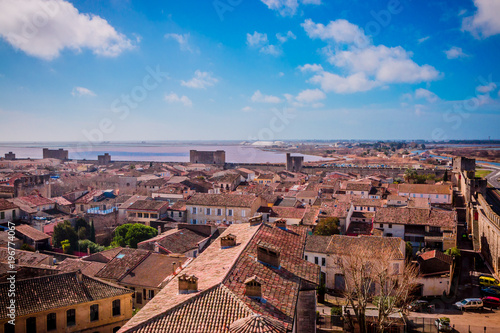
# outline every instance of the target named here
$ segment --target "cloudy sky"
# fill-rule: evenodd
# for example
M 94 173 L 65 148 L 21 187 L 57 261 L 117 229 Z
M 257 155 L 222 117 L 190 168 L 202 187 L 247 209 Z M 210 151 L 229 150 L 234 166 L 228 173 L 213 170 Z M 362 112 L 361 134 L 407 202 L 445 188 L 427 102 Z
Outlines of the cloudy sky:
M 0 141 L 26 141 L 203 140 L 352 139 L 500 139 L 500 15 L 500 0 L 420 1 L 246 0 L 180 1 L 0 0 Z

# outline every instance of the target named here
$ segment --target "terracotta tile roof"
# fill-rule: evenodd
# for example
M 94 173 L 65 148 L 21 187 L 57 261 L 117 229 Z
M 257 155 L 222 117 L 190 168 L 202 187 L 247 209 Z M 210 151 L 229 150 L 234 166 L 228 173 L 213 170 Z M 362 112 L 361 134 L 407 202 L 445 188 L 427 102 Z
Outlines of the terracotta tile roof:
M 184 200 L 180 200 L 176 202 L 168 209 L 172 210 L 179 211 L 186 211 L 186 201 Z
M 257 315 L 251 315 L 251 316 L 240 319 L 234 322 L 230 326 L 229 333 L 286 333 L 286 328 L 282 323 L 277 320 L 265 316 Z
M 395 237 L 365 236 L 357 236 L 333 235 L 326 252 L 328 254 L 347 255 L 353 252 L 357 247 L 362 246 L 368 249 L 376 249 L 376 251 L 394 254 L 394 259 L 404 259 L 404 253 L 401 252 L 401 247 L 402 239 Z
M 52 257 L 44 254 L 16 249 L 16 259 L 18 259 L 19 265 L 32 266 L 38 266 L 48 264 Z M 8 253 L 7 248 L 0 248 L 0 262 L 7 262 L 8 257 Z
M 82 283 L 78 282 L 77 273 L 73 272 L 28 279 L 16 281 L 16 315 L 20 317 L 25 315 L 49 310 L 98 300 L 122 295 L 132 293 L 130 290 L 109 284 L 87 276 L 82 275 Z M 10 301 L 8 297 L 0 297 L 0 319 L 6 319 L 8 310 L 7 306 Z M 0 283 L 0 295 L 7 295 L 10 283 Z
M 368 192 L 371 190 L 372 186 L 371 182 L 347 182 L 346 187 L 346 191 L 363 191 Z
M 65 198 L 61 196 L 59 197 L 52 198 L 52 200 L 54 200 L 57 204 L 65 206 L 70 205 L 72 205 L 72 202 L 71 202 Z
M 409 193 L 432 194 L 445 194 L 452 195 L 452 190 L 451 185 L 438 185 L 418 184 L 399 184 L 398 191 L 400 193 Z
M 112 260 L 123 248 L 121 247 L 118 247 L 92 254 L 89 256 L 82 259 L 82 260 L 87 261 L 94 261 L 99 262 L 106 263 Z
M 297 303 L 298 293 L 302 278 L 303 279 L 319 285 L 319 266 L 313 264 L 303 260 L 304 247 L 300 245 L 305 243 L 307 228 L 296 226 L 289 226 L 286 231 L 276 227 L 272 227 L 266 224 L 262 224 L 258 232 L 240 257 L 232 270 L 225 280 L 224 284 L 251 308 L 255 312 L 278 319 L 289 329 L 292 327 Z M 258 244 L 265 244 L 279 251 L 280 255 L 280 268 L 274 268 L 266 265 L 256 260 Z M 253 276 L 257 277 L 262 281 L 262 297 L 266 302 L 259 302 L 245 295 L 245 280 Z
M 285 218 L 296 219 L 301 219 L 305 216 L 306 209 L 304 208 L 286 207 L 275 206 L 271 207 L 271 212 L 270 217 L 282 218 L 287 219 Z
M 16 198 L 32 206 L 41 206 L 45 205 L 52 204 L 55 202 L 50 199 L 46 198 L 38 194 L 34 195 L 27 196 L 21 197 Z
M 352 198 L 352 201 L 351 201 L 354 206 L 363 206 L 368 207 L 366 206 L 373 207 L 382 207 L 383 203 L 382 199 L 377 199 L 359 198 Z
M 405 207 L 401 208 L 387 207 L 383 207 L 376 210 L 374 221 L 378 223 L 387 223 L 411 225 L 426 225 L 453 228 L 456 226 L 457 216 L 455 211 L 451 211 L 435 209 L 429 209 L 411 208 Z
M 78 259 L 67 258 L 60 263 L 57 267 L 62 273 L 73 272 L 79 270 L 84 274 L 88 276 L 95 276 L 95 274 L 105 266 L 105 263 L 88 261 L 85 261 Z
M 174 333 L 181 333 L 199 332 L 210 333 L 229 332 L 229 328 L 230 324 L 241 318 L 245 318 L 253 313 L 248 307 L 231 292 L 228 288 L 220 284 L 202 292 L 197 296 L 173 308 L 155 319 L 151 322 L 128 332 L 147 333 L 151 332 Z
M 303 218 L 303 224 L 308 225 L 315 225 L 319 215 L 320 208 L 319 207 L 315 207 L 309 206 L 307 208 L 306 206 L 306 211 Z
M 182 307 L 184 303 L 191 299 L 195 300 L 197 296 L 221 284 L 234 265 L 236 261 L 251 239 L 259 229 L 259 226 L 251 226 L 247 223 L 234 224 L 227 228 L 221 236 L 229 234 L 237 235 L 237 245 L 233 247 L 222 249 L 217 241 L 213 243 L 189 265 L 183 270 L 183 274 L 194 275 L 199 278 L 198 283 L 198 293 L 186 294 L 179 294 L 177 278 L 171 281 L 128 322 L 123 326 L 120 332 L 135 332 L 147 323 L 149 330 L 144 330 L 141 332 L 163 332 L 164 328 L 160 327 L 156 329 L 155 326 L 156 320 L 163 321 L 162 315 L 167 315 L 176 308 Z M 194 312 L 193 318 L 181 322 L 186 323 L 185 327 L 176 326 L 177 331 L 171 332 L 199 332 L 196 327 L 189 324 L 194 319 L 201 314 Z M 200 310 L 211 311 L 211 307 L 216 305 L 208 305 L 202 308 L 196 307 L 190 307 L 191 311 Z M 246 313 L 239 318 L 246 317 L 249 313 Z M 181 318 L 174 316 L 179 321 Z M 225 332 L 223 330 L 214 332 Z
M 321 203 L 319 217 L 321 218 L 334 217 L 343 218 L 347 217 L 351 204 L 347 202 L 341 202 L 336 200 L 334 201 L 324 201 Z
M 144 241 L 138 244 L 138 248 L 146 250 L 154 251 L 155 243 L 156 242 L 161 246 L 168 251 L 172 253 L 178 253 L 182 254 L 190 250 L 198 248 L 198 244 L 202 241 L 208 237 L 206 236 L 188 229 L 172 229 L 153 238 Z
M 226 206 L 229 207 L 251 207 L 257 199 L 257 197 L 253 195 L 235 194 L 217 194 L 197 193 L 187 200 L 187 205 L 213 206 L 222 207 Z
M 94 201 L 94 197 L 98 197 L 102 195 L 104 191 L 100 190 L 91 190 L 86 194 L 79 198 L 75 201 L 75 204 L 86 204 Z
M 18 233 L 19 233 L 35 241 L 41 241 L 46 240 L 51 238 L 52 237 L 28 225 L 18 225 L 15 230 L 17 234 Z
M 123 248 L 117 255 L 98 272 L 95 276 L 99 278 L 113 280 L 118 280 L 128 271 L 134 268 L 150 254 L 150 252 L 145 250 L 128 248 Z
M 6 200 L 7 199 L 0 198 L 0 211 L 16 209 L 19 208 L 18 206 L 11 202 Z
M 123 277 L 118 281 L 121 283 L 127 285 L 139 285 L 147 287 L 156 288 L 160 287 L 161 283 L 169 276 L 174 273 L 176 269 L 184 263 L 188 259 L 184 256 L 172 256 L 156 253 L 152 253 L 144 259 L 139 265 L 132 269 Z
M 168 206 L 168 202 L 164 201 L 154 200 L 137 200 L 126 209 L 131 210 L 139 210 L 158 211 L 162 209 L 163 207 Z
M 331 236 L 309 235 L 308 235 L 306 240 L 305 251 L 308 252 L 325 253 L 332 238 Z
M 434 259 L 435 258 L 446 263 L 451 265 L 453 261 L 452 257 L 441 252 L 442 251 L 432 250 L 434 251 L 429 251 L 422 253 L 419 257 L 423 259 L 424 260 Z

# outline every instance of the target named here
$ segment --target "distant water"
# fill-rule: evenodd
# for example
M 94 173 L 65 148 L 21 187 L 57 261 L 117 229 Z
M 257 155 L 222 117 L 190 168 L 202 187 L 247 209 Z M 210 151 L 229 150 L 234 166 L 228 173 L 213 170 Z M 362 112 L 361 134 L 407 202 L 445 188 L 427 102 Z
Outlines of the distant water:
M 113 161 L 145 161 L 168 162 L 189 162 L 189 151 L 193 149 L 196 150 L 226 150 L 226 162 L 243 163 L 284 163 L 286 158 L 284 152 L 265 151 L 255 147 L 233 144 L 216 145 L 212 144 L 205 145 L 197 144 L 150 142 L 144 143 L 133 142 L 129 143 L 105 143 L 97 145 L 91 145 L 83 143 L 68 142 L 52 143 L 0 143 L 0 157 L 10 151 L 16 154 L 16 158 L 42 158 L 42 148 L 56 149 L 61 148 L 69 150 L 69 159 L 78 159 L 97 160 L 97 155 L 101 155 L 105 153 L 109 153 Z M 319 161 L 325 159 L 317 156 L 305 155 L 292 153 L 293 156 L 304 156 L 304 161 Z

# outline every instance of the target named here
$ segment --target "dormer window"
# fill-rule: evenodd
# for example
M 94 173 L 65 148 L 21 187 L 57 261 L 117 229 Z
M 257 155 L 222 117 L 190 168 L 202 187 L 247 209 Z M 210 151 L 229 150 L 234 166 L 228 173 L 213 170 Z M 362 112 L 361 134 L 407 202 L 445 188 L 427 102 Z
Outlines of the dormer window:
M 262 298 L 262 290 L 261 286 L 262 284 L 259 279 L 255 276 L 253 276 L 244 281 L 245 287 L 245 295 L 252 298 Z
M 198 291 L 198 279 L 197 277 L 193 275 L 189 276 L 186 274 L 182 274 L 178 279 L 179 294 L 187 294 L 194 293 Z
M 257 245 L 257 259 L 262 263 L 269 266 L 280 269 L 280 253 L 279 249 L 270 244 L 259 241 Z
M 223 249 L 232 247 L 236 246 L 236 236 L 231 234 L 229 234 L 221 238 L 220 242 L 221 244 L 221 248 Z

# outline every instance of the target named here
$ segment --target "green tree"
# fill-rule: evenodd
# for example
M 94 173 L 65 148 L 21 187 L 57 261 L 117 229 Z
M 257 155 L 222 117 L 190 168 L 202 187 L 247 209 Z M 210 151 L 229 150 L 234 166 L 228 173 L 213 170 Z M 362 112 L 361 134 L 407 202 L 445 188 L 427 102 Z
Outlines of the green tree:
M 95 229 L 93 220 L 92 219 L 90 227 L 90 231 L 89 240 L 94 243 L 96 242 L 96 240 Z
M 70 241 L 66 239 L 66 240 L 61 241 L 61 246 L 63 250 L 63 252 L 67 254 L 71 254 L 72 252 Z
M 416 170 L 412 168 L 408 168 L 405 170 L 404 177 L 406 182 L 408 182 L 416 180 L 418 176 L 418 174 Z
M 317 225 L 314 232 L 315 235 L 329 236 L 334 234 L 338 234 L 340 233 L 339 224 L 340 224 L 339 219 L 335 217 L 330 217 L 332 218 L 327 218 L 320 221 Z
M 456 257 L 461 256 L 461 254 L 460 250 L 456 247 L 452 247 L 452 248 L 447 249 L 444 253 L 451 256 L 455 256 Z
M 78 243 L 79 251 L 82 252 L 87 252 L 87 249 L 90 249 L 90 253 L 96 253 L 105 250 L 105 247 L 97 244 L 87 239 L 83 240 L 80 240 Z
M 68 221 L 64 221 L 64 222 L 59 224 L 54 227 L 54 232 L 52 237 L 53 245 L 56 247 L 61 247 L 62 241 L 67 240 L 69 241 L 72 250 L 76 250 L 78 246 L 78 235 L 74 228 L 70 225 L 72 224 Z
M 35 249 L 33 247 L 26 243 L 25 243 L 19 248 L 22 250 L 26 251 L 35 252 Z
M 80 240 L 86 239 L 87 238 L 86 235 L 87 232 L 85 227 L 80 227 L 82 228 L 79 228 L 77 232 L 78 238 Z
M 115 229 L 112 245 L 117 246 L 129 246 L 133 248 L 137 248 L 138 243 L 156 236 L 158 231 L 154 228 L 137 223 L 129 224 L 131 223 L 122 225 Z

